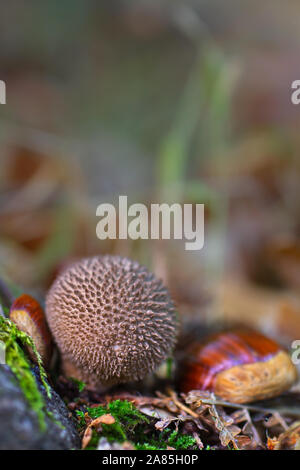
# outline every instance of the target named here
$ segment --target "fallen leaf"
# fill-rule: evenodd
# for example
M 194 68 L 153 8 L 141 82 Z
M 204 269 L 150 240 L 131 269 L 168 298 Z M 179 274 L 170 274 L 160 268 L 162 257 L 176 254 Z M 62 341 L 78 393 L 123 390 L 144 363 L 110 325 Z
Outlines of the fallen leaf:
M 275 445 L 274 450 L 299 450 L 300 448 L 300 423 L 299 421 L 292 424 L 288 429 L 279 436 L 278 441 Z
M 88 445 L 92 437 L 92 428 L 89 426 L 88 426 L 85 431 L 82 440 L 82 449 L 85 449 Z

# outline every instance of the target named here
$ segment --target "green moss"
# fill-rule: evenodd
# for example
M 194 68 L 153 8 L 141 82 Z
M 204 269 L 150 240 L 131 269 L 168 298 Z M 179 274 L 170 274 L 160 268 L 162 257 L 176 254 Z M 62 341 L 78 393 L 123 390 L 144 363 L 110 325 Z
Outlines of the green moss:
M 180 435 L 178 431 L 173 431 L 168 438 L 168 445 L 175 448 L 176 449 L 187 449 L 195 445 L 196 442 L 194 438 L 188 435 Z
M 78 392 L 80 393 L 85 389 L 86 385 L 85 383 L 75 378 L 71 377 L 70 376 L 70 380 L 78 387 Z
M 176 430 L 172 431 L 172 430 L 168 428 L 161 432 L 160 432 L 158 436 L 153 436 L 150 438 L 144 435 L 135 445 L 136 449 L 141 450 L 165 450 L 168 446 L 177 449 L 175 450 L 196 449 L 196 442 L 194 438 L 188 435 L 181 434 Z
M 116 400 L 105 406 L 99 406 L 92 408 L 88 407 L 87 411 L 90 418 L 95 419 L 105 414 L 110 414 L 115 418 L 115 423 L 110 425 L 102 424 L 102 436 L 105 436 L 110 443 L 116 441 L 121 443 L 126 440 L 130 440 L 130 438 L 137 426 L 143 423 L 149 423 L 148 418 L 137 410 L 133 404 L 125 400 Z M 96 434 L 97 438 L 95 440 L 95 432 L 93 432 L 93 437 L 87 449 L 92 449 L 96 447 L 100 436 Z M 79 418 L 79 427 L 85 427 L 84 411 L 76 411 Z
M 36 413 L 39 421 L 40 427 L 42 431 L 46 429 L 45 414 L 45 401 L 43 396 L 39 390 L 34 376 L 31 370 L 31 365 L 19 343 L 20 343 L 24 346 L 29 346 L 33 351 L 36 357 L 42 383 L 49 398 L 51 398 L 50 388 L 46 380 L 46 374 L 42 364 L 42 359 L 37 351 L 32 339 L 26 334 L 18 329 L 14 323 L 7 319 L 0 316 L 0 340 L 5 344 L 5 361 L 18 380 L 20 387 L 22 390 L 31 407 Z
M 177 431 L 172 431 L 171 429 L 167 429 L 161 432 L 157 431 L 150 420 L 135 407 L 132 403 L 125 400 L 116 400 L 105 406 L 99 406 L 92 408 L 88 407 L 86 410 L 90 418 L 95 419 L 107 413 L 111 414 L 115 419 L 115 423 L 111 425 L 101 425 L 102 431 L 101 436 L 104 436 L 110 442 L 116 441 L 120 443 L 127 441 L 132 442 L 136 449 L 155 450 L 164 450 L 169 446 L 178 449 L 190 449 L 195 448 L 196 441 L 193 437 L 181 434 Z M 96 449 L 100 435 L 93 431 L 93 435 L 91 440 L 87 449 Z M 84 411 L 76 411 L 79 418 L 79 426 L 82 430 L 86 427 Z

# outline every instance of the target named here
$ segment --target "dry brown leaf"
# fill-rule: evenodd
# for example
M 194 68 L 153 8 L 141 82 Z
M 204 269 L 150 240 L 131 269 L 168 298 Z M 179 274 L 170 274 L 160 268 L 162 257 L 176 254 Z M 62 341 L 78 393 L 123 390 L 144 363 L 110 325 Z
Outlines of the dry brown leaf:
M 249 436 L 243 435 L 239 435 L 235 437 L 236 440 L 240 449 L 251 448 L 249 447 L 253 448 L 253 441 Z M 254 449 L 256 447 L 255 445 Z
M 219 432 L 219 437 L 222 445 L 226 447 L 230 443 L 232 443 L 235 449 L 239 451 L 239 447 L 236 439 L 234 438 L 242 431 L 239 427 L 231 424 L 229 425 L 223 420 L 218 411 L 216 407 L 213 404 L 209 409 L 209 413 L 212 417 L 216 428 Z
M 93 428 L 97 430 L 99 433 L 101 430 L 101 424 L 103 424 L 110 425 L 115 423 L 115 418 L 110 414 L 106 414 L 99 417 L 93 420 L 92 421 L 88 414 L 89 413 L 85 413 L 85 419 L 87 423 L 89 423 L 86 429 L 85 430 L 82 440 L 82 449 L 85 449 L 88 445 L 92 437 L 92 430 Z
M 95 422 L 95 425 L 98 425 L 99 423 L 104 424 L 110 425 L 115 423 L 115 418 L 110 414 L 105 414 L 101 416 L 92 421 L 91 425 L 92 427 Z M 96 423 L 97 421 L 97 424 Z
M 275 445 L 274 450 L 300 450 L 300 421 L 293 423 L 288 429 L 279 436 L 278 441 Z
M 288 426 L 282 416 L 278 412 L 274 412 L 267 420 L 265 418 L 264 422 L 264 426 L 268 428 L 274 427 L 275 426 L 279 424 L 284 430 L 288 430 Z
M 193 436 L 196 442 L 197 446 L 200 450 L 204 448 L 204 445 L 198 434 L 195 432 L 194 431 Z
M 85 431 L 82 440 L 82 449 L 85 449 L 88 445 L 92 437 L 92 428 L 89 426 L 88 426 Z
M 273 437 L 273 438 L 268 437 L 267 440 L 267 449 L 270 450 L 275 450 L 275 446 L 276 446 L 278 442 L 278 438 L 277 437 Z
M 243 435 L 251 437 L 252 441 L 252 447 L 257 448 L 255 447 L 263 446 L 261 439 L 258 432 L 257 431 L 255 426 L 252 421 L 249 411 L 245 408 L 232 412 L 231 417 L 232 417 L 235 424 L 243 423 L 244 422 L 245 423 L 243 427 L 242 426 L 242 431 Z
M 160 421 L 157 421 L 155 424 L 155 428 L 160 431 L 162 431 L 168 427 L 170 423 L 175 421 L 178 419 L 174 417 L 175 418 L 169 419 L 167 418 Z

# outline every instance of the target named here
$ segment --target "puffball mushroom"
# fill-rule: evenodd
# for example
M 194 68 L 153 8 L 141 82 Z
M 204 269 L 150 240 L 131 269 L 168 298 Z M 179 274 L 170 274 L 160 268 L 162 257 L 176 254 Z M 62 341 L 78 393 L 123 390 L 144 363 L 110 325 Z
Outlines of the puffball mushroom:
M 178 328 L 178 323 L 173 303 L 167 290 L 159 279 L 138 263 L 127 258 L 106 255 L 83 259 L 67 268 L 54 282 L 46 296 L 46 314 L 48 323 L 62 356 L 64 372 L 68 375 L 83 381 L 90 386 L 96 388 L 105 387 L 120 383 L 139 380 L 155 369 L 171 352 L 175 344 Z

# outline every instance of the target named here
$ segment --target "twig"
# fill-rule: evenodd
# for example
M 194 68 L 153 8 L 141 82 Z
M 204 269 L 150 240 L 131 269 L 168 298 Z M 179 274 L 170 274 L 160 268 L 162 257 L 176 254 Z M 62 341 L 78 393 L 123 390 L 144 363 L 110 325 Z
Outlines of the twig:
M 199 415 L 183 404 L 179 401 L 176 394 L 173 390 L 169 389 L 167 389 L 167 392 L 172 399 L 175 405 L 182 410 L 193 417 L 198 419 L 199 417 Z
M 300 410 L 298 411 L 292 410 L 288 408 L 277 408 L 279 409 L 271 408 L 266 408 L 262 406 L 258 406 L 246 404 L 241 404 L 229 402 L 218 399 L 213 396 L 209 398 L 201 397 L 199 395 L 199 401 L 198 399 L 199 404 L 202 403 L 211 405 L 215 405 L 233 408 L 234 409 L 246 409 L 250 411 L 257 412 L 263 412 L 273 414 L 280 413 L 280 414 L 298 417 L 300 416 Z M 196 401 L 193 402 L 196 404 Z

